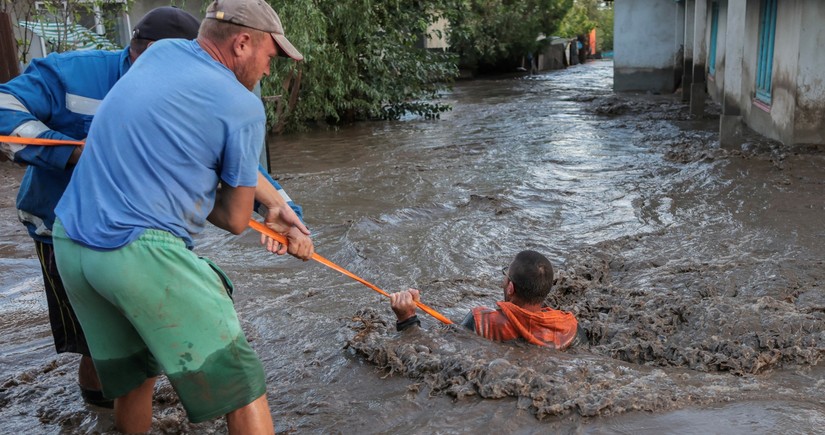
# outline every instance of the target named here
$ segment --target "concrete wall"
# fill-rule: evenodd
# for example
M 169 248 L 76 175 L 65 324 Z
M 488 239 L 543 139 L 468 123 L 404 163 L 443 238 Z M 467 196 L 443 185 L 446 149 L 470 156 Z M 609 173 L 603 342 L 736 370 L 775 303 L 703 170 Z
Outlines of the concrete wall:
M 785 0 L 778 3 L 772 77 L 772 95 L 770 107 L 755 99 L 755 76 L 757 67 L 760 9 L 760 1 L 752 0 L 748 3 L 746 18 L 746 38 L 743 63 L 743 87 L 746 91 L 742 97 L 748 99 L 742 102 L 744 121 L 750 128 L 763 135 L 787 144 L 794 143 L 794 124 L 797 88 L 797 79 L 800 44 L 800 28 L 804 3 L 815 2 L 815 0 Z
M 772 97 L 770 113 L 773 125 L 777 132 L 777 138 L 784 143 L 794 143 L 794 123 L 797 89 L 797 79 L 799 62 L 800 30 L 804 0 L 787 1 L 780 1 L 778 5 L 772 79 Z
M 798 56 L 798 73 L 796 83 L 797 88 L 794 124 L 794 142 L 801 143 L 825 143 L 825 57 L 821 56 L 822 51 L 825 46 L 825 5 L 816 0 L 806 0 L 802 8 Z
M 710 0 L 696 0 L 694 17 L 693 78 L 694 83 L 701 83 L 705 82 L 708 51 L 710 9 L 709 4 Z
M 685 10 L 682 5 L 678 5 L 676 9 L 676 13 L 674 26 L 675 30 L 674 39 L 674 49 L 676 54 L 675 58 L 674 73 L 676 87 L 680 87 L 684 70 L 684 47 L 685 19 Z
M 769 109 L 759 104 L 754 103 L 756 86 L 755 79 L 757 65 L 760 11 L 760 0 L 748 0 L 745 15 L 745 35 L 743 51 L 742 74 L 742 92 L 740 104 L 743 119 L 748 126 L 758 133 L 775 139 L 779 138 L 773 132 Z
M 681 60 L 674 42 L 676 35 L 675 21 L 678 13 L 679 4 L 669 0 L 625 0 L 614 3 L 614 90 L 619 91 L 647 91 L 669 93 L 674 91 L 676 84 L 675 74 L 677 62 Z
M 720 102 L 722 97 L 725 79 L 726 54 L 727 26 L 727 7 L 725 7 L 728 2 L 724 0 L 720 2 L 718 20 L 716 47 L 716 57 L 715 72 L 712 76 L 708 72 L 708 78 L 707 89 L 710 96 L 715 102 Z M 712 8 L 709 8 L 707 32 L 707 40 L 711 44 L 712 22 Z M 708 46 L 708 56 L 710 56 L 711 48 Z M 710 65 L 710 57 L 708 57 L 707 65 Z
M 717 55 L 717 77 L 724 74 L 724 79 L 720 98 L 723 105 L 723 113 L 737 115 L 741 114 L 744 105 L 749 104 L 749 100 L 746 96 L 748 92 L 743 90 L 743 77 L 753 69 L 744 69 L 744 60 L 745 42 L 749 37 L 746 29 L 748 3 L 734 0 L 720 6 L 720 14 L 723 8 L 725 15 L 724 44 L 725 48 L 722 60 Z M 722 68 L 719 72 L 719 61 L 722 61 Z

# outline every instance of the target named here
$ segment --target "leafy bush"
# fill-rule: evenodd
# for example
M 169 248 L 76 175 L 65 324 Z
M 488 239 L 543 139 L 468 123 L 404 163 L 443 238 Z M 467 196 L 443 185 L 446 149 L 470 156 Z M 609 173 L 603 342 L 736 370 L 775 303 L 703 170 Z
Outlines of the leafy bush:
M 285 94 L 280 87 L 291 69 L 302 68 L 300 100 L 289 115 L 286 130 L 300 128 L 305 121 L 336 123 L 368 119 L 395 119 L 410 111 L 426 117 L 435 117 L 449 107 L 436 103 L 424 103 L 423 100 L 436 100 L 439 93 L 447 89 L 457 73 L 455 56 L 447 52 L 426 50 L 421 47 L 420 40 L 443 7 L 443 1 L 355 0 L 344 2 L 325 0 L 272 0 L 273 7 L 280 15 L 288 37 L 306 58 L 303 62 L 276 62 L 276 70 L 263 81 L 263 95 Z M 270 118 L 274 123 L 274 106 L 269 106 Z
M 483 72 L 490 71 L 511 71 L 514 65 L 520 65 L 521 57 L 538 49 L 540 44 L 537 40 L 540 35 L 550 36 L 555 33 L 561 20 L 573 4 L 573 0 L 470 0 L 456 2 L 455 6 L 444 15 L 450 20 L 450 42 L 451 50 L 457 53 L 462 61 L 462 67 Z

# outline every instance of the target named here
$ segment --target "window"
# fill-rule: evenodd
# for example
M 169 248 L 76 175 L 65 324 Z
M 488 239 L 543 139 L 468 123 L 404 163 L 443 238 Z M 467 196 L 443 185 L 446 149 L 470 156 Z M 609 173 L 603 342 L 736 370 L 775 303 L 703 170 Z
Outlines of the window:
M 715 75 L 716 58 L 719 14 L 719 4 L 715 2 L 712 4 L 711 23 L 710 48 L 708 63 L 709 76 Z
M 774 44 L 776 25 L 777 0 L 762 0 L 760 15 L 759 40 L 756 75 L 756 99 L 767 104 L 771 104 L 772 71 L 774 50 Z

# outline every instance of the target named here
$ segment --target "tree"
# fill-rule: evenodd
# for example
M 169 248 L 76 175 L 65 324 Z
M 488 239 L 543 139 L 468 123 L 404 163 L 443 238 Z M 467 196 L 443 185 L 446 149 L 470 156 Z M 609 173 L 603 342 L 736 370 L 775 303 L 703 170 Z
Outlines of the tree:
M 613 11 L 612 2 L 606 2 L 599 0 L 575 0 L 574 4 L 562 21 L 559 30 L 559 35 L 566 37 L 575 37 L 589 33 L 592 29 L 597 28 L 599 32 L 599 50 L 611 50 L 613 42 Z
M 522 56 L 539 48 L 538 38 L 542 35 L 552 35 L 558 28 L 559 23 L 573 4 L 573 0 L 467 0 L 456 2 L 446 15 L 450 22 L 450 33 L 449 38 L 451 50 L 459 55 L 463 67 L 481 71 L 493 71 L 512 70 L 513 65 L 519 64 Z
M 17 29 L 17 44 L 21 64 L 30 62 L 30 53 L 35 31 L 48 32 L 50 36 L 46 44 L 50 52 L 61 52 L 76 49 L 78 45 L 93 45 L 99 48 L 110 48 L 116 45 L 107 40 L 105 35 L 99 35 L 93 32 L 99 29 L 110 29 L 116 18 L 110 15 L 123 13 L 127 9 L 130 1 L 119 0 L 0 0 L 0 11 L 8 13 L 14 18 Z M 75 32 L 75 25 L 92 30 L 81 35 Z
M 574 2 L 570 0 L 354 0 L 347 2 L 328 0 L 269 0 L 285 24 L 287 35 L 306 57 L 301 63 L 280 62 L 271 76 L 263 80 L 263 95 L 282 95 L 278 103 L 267 105 L 270 127 L 276 131 L 298 129 L 307 121 L 337 123 L 368 119 L 395 119 L 407 113 L 436 118 L 449 107 L 438 102 L 439 95 L 448 88 L 457 74 L 459 64 L 491 71 L 512 69 L 526 53 L 537 51 L 540 35 L 551 35 Z M 420 40 L 433 22 L 442 17 L 450 23 L 446 33 L 451 48 L 446 51 L 422 50 Z M 300 79 L 300 92 L 295 93 L 283 88 L 283 83 L 294 83 Z
M 287 36 L 306 58 L 301 63 L 279 62 L 270 77 L 265 77 L 262 85 L 264 95 L 282 94 L 281 85 L 287 77 L 301 77 L 301 90 L 299 100 L 289 113 L 281 113 L 279 117 L 289 116 L 285 129 L 294 130 L 307 120 L 335 123 L 377 118 L 394 119 L 406 113 L 414 113 L 427 117 L 436 117 L 449 106 L 433 102 L 447 88 L 457 73 L 455 58 L 450 53 L 421 49 L 418 42 L 446 6 L 447 1 L 361 0 L 342 2 L 331 0 L 270 0 L 284 22 Z M 271 125 L 283 122 L 276 115 L 274 106 L 267 107 Z

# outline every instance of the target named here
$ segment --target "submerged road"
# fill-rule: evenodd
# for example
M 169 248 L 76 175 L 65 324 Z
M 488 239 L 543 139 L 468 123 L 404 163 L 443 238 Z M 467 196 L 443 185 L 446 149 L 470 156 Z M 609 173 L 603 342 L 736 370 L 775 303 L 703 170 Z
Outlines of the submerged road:
M 558 269 L 555 290 L 547 304 L 575 313 L 588 334 L 588 345 L 562 353 L 520 344 L 490 343 L 456 327 L 443 327 L 425 315 L 422 330 L 397 335 L 388 301 L 360 284 L 314 262 L 275 257 L 262 250 L 253 231 L 237 237 L 211 227 L 197 241 L 196 251 L 220 264 L 236 284 L 236 304 L 250 342 L 262 358 L 268 378 L 268 396 L 278 432 L 317 433 L 549 433 L 813 433 L 825 426 L 825 338 L 824 245 L 825 156 L 817 147 L 784 147 L 754 136 L 739 150 L 719 150 L 713 106 L 706 119 L 688 119 L 686 107 L 675 96 L 613 95 L 611 61 L 599 61 L 538 75 L 459 82 L 445 98 L 455 109 L 436 121 L 374 122 L 271 139 L 272 172 L 304 210 L 318 253 L 388 291 L 419 287 L 423 302 L 456 321 L 472 307 L 501 300 L 501 270 L 520 249 L 543 251 Z M 22 171 L 3 163 L 0 237 L 0 329 L 0 414 L 5 432 L 106 433 L 112 430 L 112 415 L 82 406 L 74 381 L 75 359 L 53 354 L 40 275 L 30 240 L 16 219 L 13 199 Z M 223 421 L 190 426 L 168 383 L 160 383 L 156 396 L 154 433 L 226 433 Z

